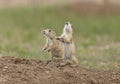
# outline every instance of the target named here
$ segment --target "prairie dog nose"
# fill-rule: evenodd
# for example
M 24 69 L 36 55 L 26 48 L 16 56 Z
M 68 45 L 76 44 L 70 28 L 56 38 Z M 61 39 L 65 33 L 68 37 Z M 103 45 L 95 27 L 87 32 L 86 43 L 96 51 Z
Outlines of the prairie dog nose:
M 68 25 L 68 22 L 66 22 L 66 25 Z
M 69 22 L 64 23 L 67 25 L 68 25 L 71 23 Z

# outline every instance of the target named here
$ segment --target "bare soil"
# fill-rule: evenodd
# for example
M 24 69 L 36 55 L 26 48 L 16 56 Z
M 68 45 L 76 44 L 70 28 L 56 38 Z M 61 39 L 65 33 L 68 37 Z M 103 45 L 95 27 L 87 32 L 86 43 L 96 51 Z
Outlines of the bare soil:
M 56 61 L 58 60 L 52 62 L 48 61 L 35 60 L 25 59 L 18 58 L 14 57 L 4 56 L 6 57 L 0 57 L 0 84 L 120 84 L 120 71 L 104 71 L 88 69 L 78 66 L 80 65 L 76 66 L 67 65 L 65 66 L 59 66 L 60 61 Z

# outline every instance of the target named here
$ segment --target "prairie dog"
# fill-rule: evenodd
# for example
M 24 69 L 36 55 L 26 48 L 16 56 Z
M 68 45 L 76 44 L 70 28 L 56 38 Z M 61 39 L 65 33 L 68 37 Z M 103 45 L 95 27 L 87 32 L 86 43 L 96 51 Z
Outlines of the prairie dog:
M 59 40 L 62 42 L 63 42 L 64 46 L 64 62 L 67 63 L 67 60 L 71 61 L 73 63 L 78 64 L 78 61 L 75 55 L 75 47 L 73 39 L 73 35 L 72 34 L 73 32 L 72 27 L 70 23 L 71 22 L 67 22 L 64 27 L 63 32 L 63 34 L 59 37 L 56 39 Z
M 51 60 L 53 60 L 54 56 L 55 57 L 63 58 L 64 57 L 64 53 L 63 46 L 62 42 L 58 41 L 56 38 L 56 34 L 53 30 L 49 29 L 44 29 L 46 30 L 43 30 L 44 35 L 46 38 L 46 43 L 43 49 L 42 48 L 43 51 L 48 50 L 46 51 L 50 52 L 51 56 Z

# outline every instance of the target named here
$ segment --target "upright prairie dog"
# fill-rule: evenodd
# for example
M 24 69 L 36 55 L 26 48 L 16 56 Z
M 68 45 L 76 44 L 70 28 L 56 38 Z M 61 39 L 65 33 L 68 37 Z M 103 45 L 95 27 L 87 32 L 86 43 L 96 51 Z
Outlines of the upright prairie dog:
M 43 49 L 42 48 L 43 51 L 48 50 L 46 51 L 50 52 L 51 56 L 51 60 L 53 60 L 54 57 L 63 58 L 64 58 L 64 53 L 62 41 L 61 43 L 60 41 L 56 39 L 56 34 L 53 30 L 49 29 L 44 29 L 46 30 L 43 30 L 44 35 L 46 38 L 46 43 Z
M 75 55 L 75 47 L 73 39 L 73 37 L 72 33 L 73 33 L 71 24 L 69 23 L 71 22 L 67 22 L 64 27 L 63 32 L 63 34 L 59 37 L 56 39 L 58 40 L 62 42 L 63 42 L 64 46 L 64 62 L 67 63 L 67 60 L 73 63 L 78 64 L 78 61 Z

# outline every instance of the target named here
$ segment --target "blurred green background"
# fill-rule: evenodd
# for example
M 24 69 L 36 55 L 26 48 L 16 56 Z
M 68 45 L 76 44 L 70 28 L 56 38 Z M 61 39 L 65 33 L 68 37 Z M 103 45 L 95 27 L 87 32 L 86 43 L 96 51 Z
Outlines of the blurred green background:
M 78 2 L 77 5 L 73 4 L 51 5 L 46 5 L 42 6 L 37 4 L 38 5 L 19 6 L 15 6 L 1 7 L 0 12 L 0 56 L 15 56 L 23 58 L 28 58 L 46 60 L 50 58 L 50 57 L 49 53 L 45 52 L 41 52 L 41 50 L 45 43 L 45 38 L 42 33 L 42 31 L 46 28 L 50 28 L 54 30 L 57 34 L 59 36 L 62 32 L 65 22 L 70 21 L 73 26 L 73 34 L 76 47 L 76 54 L 79 60 L 81 66 L 84 66 L 89 68 L 104 69 L 116 69 L 120 68 L 120 16 L 117 9 L 117 13 L 113 14 L 114 12 L 109 9 L 110 8 L 105 8 L 101 11 L 98 10 L 92 11 L 94 9 L 85 9 L 80 7 L 83 10 L 78 10 L 79 6 Z M 85 4 L 89 7 L 87 2 L 87 4 Z

